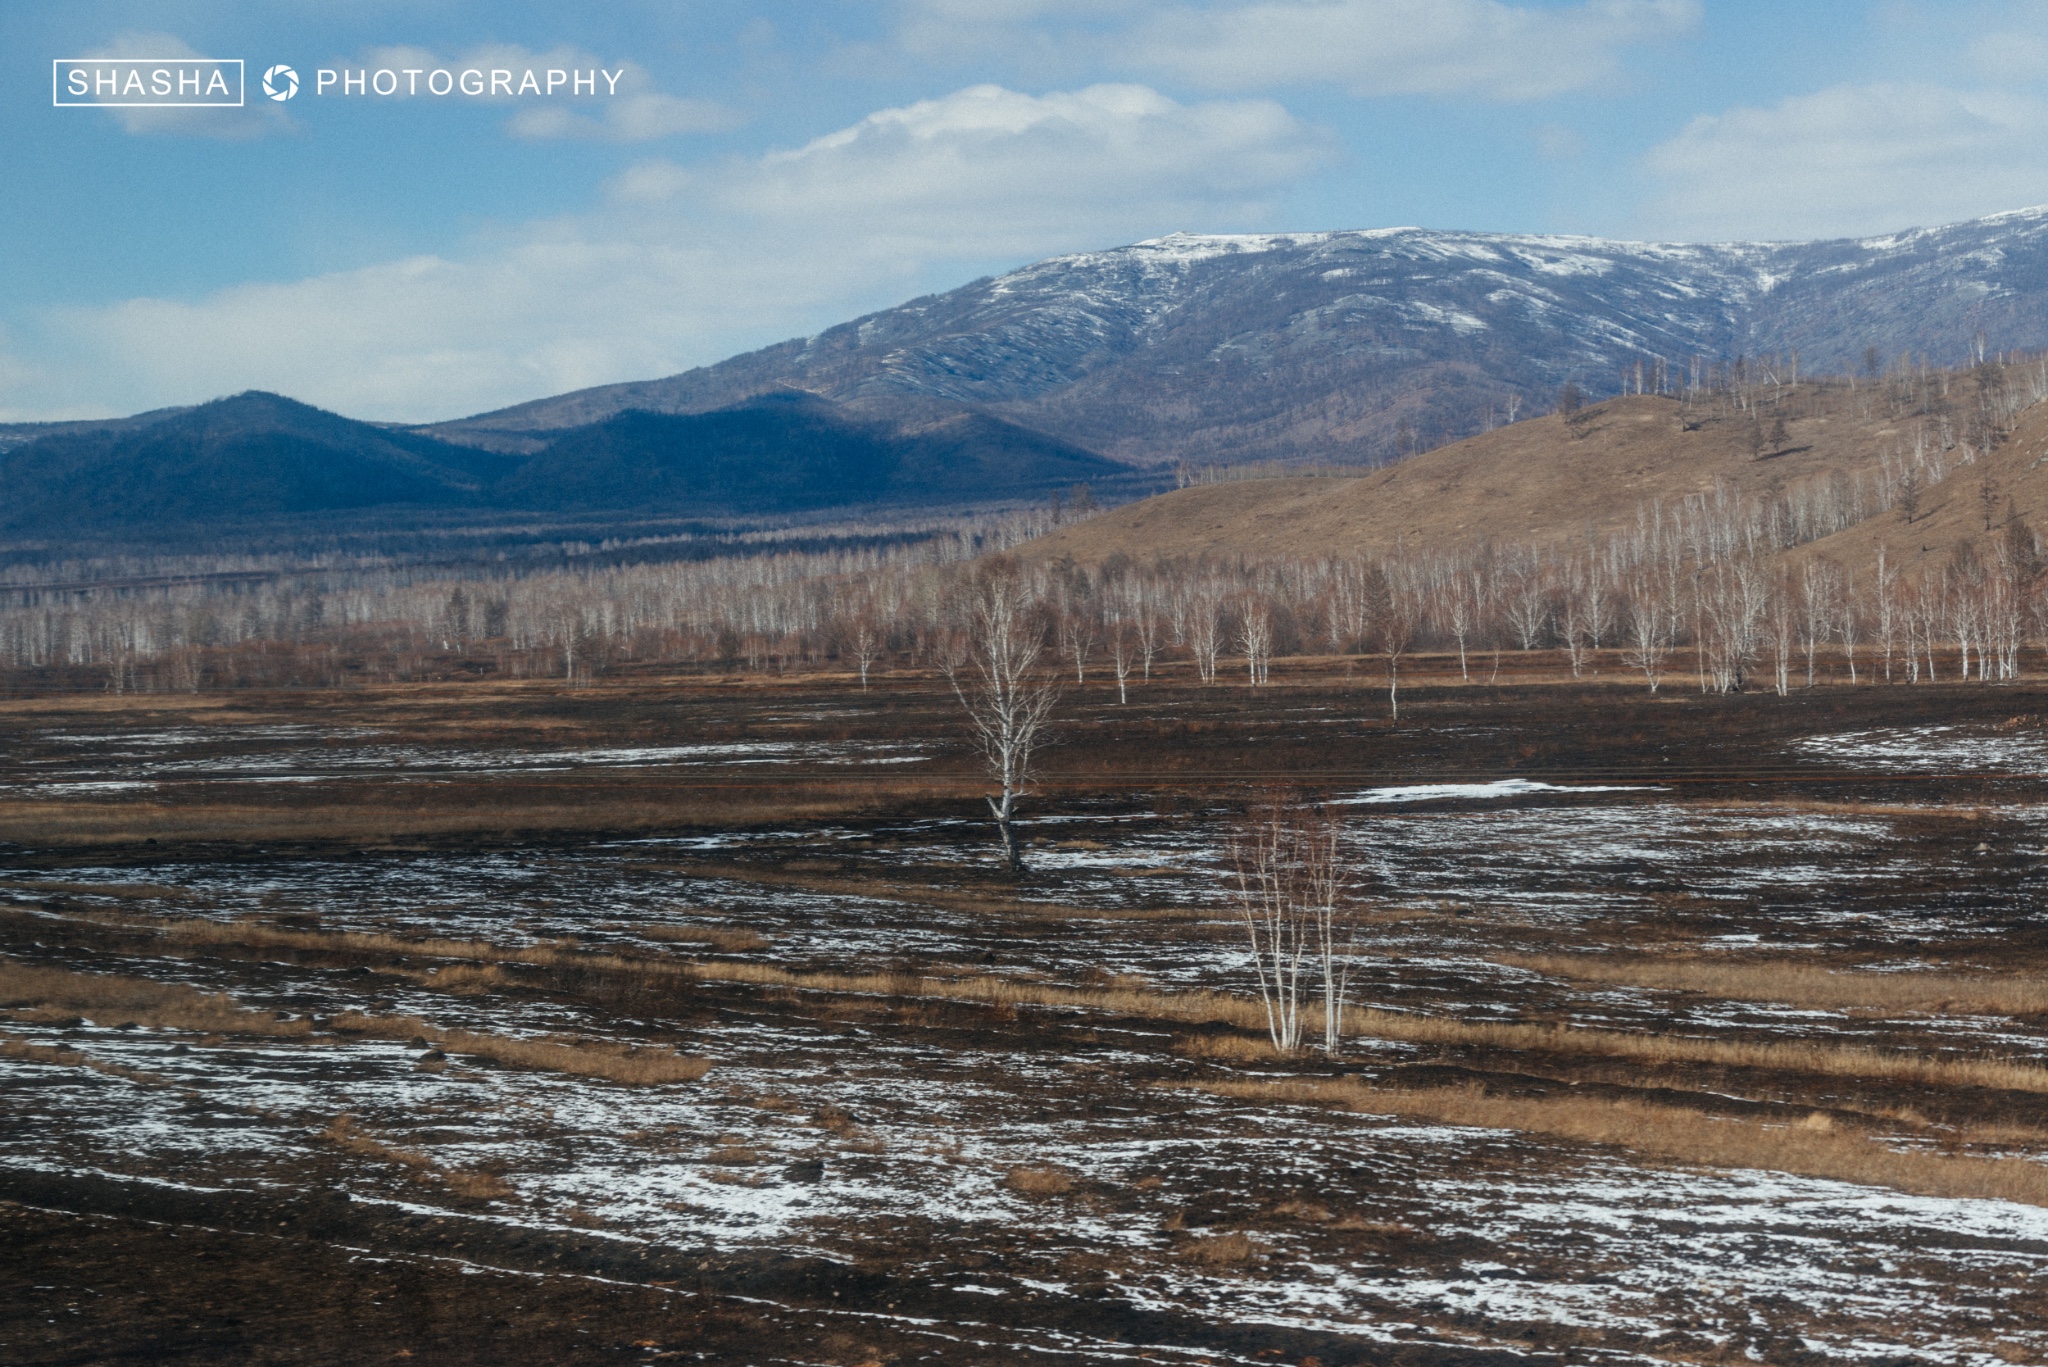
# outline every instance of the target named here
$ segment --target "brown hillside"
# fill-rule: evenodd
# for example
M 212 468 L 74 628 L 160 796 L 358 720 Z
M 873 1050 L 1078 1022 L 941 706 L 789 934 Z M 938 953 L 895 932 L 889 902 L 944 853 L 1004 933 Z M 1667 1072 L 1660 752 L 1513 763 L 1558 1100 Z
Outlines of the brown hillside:
M 1768 415 L 1760 457 L 1747 415 L 1697 404 L 1684 414 L 1675 398 L 1645 396 L 1616 399 L 1586 411 L 1575 428 L 1557 415 L 1525 420 L 1356 478 L 1282 477 L 1194 486 L 1123 507 L 1026 544 L 1019 554 L 1092 563 L 1121 551 L 1136 558 L 1340 553 L 1389 549 L 1399 541 L 1457 549 L 1485 541 L 1543 543 L 1629 525 L 1649 500 L 1674 501 L 1724 485 L 1735 493 L 1758 494 L 1832 471 L 1874 470 L 1882 449 L 1910 445 L 1922 418 L 1900 417 L 1870 389 L 1833 385 L 1786 388 L 1784 440 L 1772 442 Z M 1921 523 L 1954 541 L 1948 522 L 1976 508 L 1977 484 L 1968 468 L 1923 498 Z M 2048 469 L 2011 478 L 2021 509 L 2048 508 Z M 2036 455 L 2048 442 L 2048 416 L 2031 414 L 1999 456 L 2025 447 Z
M 1902 509 L 1891 510 L 1796 551 L 1794 556 L 1823 555 L 1859 573 L 1873 564 L 1878 545 L 1884 545 L 1890 563 L 1909 574 L 1953 554 L 1959 543 L 1969 542 L 1981 549 L 2003 534 L 2009 504 L 2036 532 L 2048 530 L 2048 403 L 2037 403 L 2022 412 L 2012 433 L 1976 463 L 1955 469 L 1942 483 L 1923 492 L 1918 516 L 1908 525 Z M 1992 503 L 1988 530 L 1984 495 L 1987 479 L 1991 487 Z

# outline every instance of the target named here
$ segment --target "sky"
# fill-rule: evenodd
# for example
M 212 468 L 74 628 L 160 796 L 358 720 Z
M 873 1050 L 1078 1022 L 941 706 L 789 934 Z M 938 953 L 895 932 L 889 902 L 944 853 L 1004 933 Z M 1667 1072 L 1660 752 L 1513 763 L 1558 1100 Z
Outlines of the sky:
M 1032 261 L 1168 235 L 1398 226 L 1685 241 L 1874 235 L 2048 202 L 2048 0 L 1883 0 L 884 0 L 880 3 L 578 0 L 6 0 L 0 27 L 0 422 L 107 416 L 268 388 L 363 419 L 447 419 L 585 386 L 671 374 Z M 60 59 L 242 59 L 242 108 L 56 107 Z M 296 95 L 266 99 L 261 76 L 281 64 L 299 75 Z M 438 71 L 483 93 L 426 91 Z M 406 83 L 387 97 L 369 88 L 378 70 Z

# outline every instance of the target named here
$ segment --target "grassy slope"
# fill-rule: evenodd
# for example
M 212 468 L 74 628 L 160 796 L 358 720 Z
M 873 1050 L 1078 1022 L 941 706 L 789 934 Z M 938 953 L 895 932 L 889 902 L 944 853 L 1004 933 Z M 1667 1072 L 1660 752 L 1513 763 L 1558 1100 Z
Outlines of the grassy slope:
M 1909 527 L 1899 509 L 1876 516 L 1795 552 L 1795 557 L 1820 554 L 1858 571 L 1869 568 L 1881 543 L 1891 562 L 1909 575 L 1949 557 L 1959 542 L 1975 542 L 1980 548 L 2000 535 L 2007 497 L 2036 531 L 2048 530 L 2048 404 L 2037 404 L 2021 414 L 2016 428 L 2005 441 L 1974 465 L 1956 470 L 1941 484 L 1923 492 L 1919 516 Z M 1998 495 L 1992 530 L 1986 531 L 1981 491 L 1988 474 Z
M 1284 477 L 1190 487 L 1111 511 L 1028 544 L 1021 554 L 1096 563 L 1121 550 L 1135 558 L 1340 553 L 1391 549 L 1401 542 L 1458 550 L 1484 541 L 1542 543 L 1628 526 L 1649 500 L 1674 501 L 1723 483 L 1735 492 L 1758 493 L 1828 472 L 1873 469 L 1885 444 L 1910 446 L 1916 419 L 1892 421 L 1879 405 L 1842 390 L 1803 389 L 1782 450 L 1753 457 L 1744 422 L 1716 417 L 1684 431 L 1676 401 L 1652 397 L 1623 398 L 1601 405 L 1577 435 L 1557 416 L 1531 419 L 1426 453 L 1392 467 L 1356 478 Z M 1921 516 L 1909 532 L 1895 511 L 1817 543 L 1816 550 L 1855 565 L 1866 561 L 1882 539 L 1896 561 L 1948 553 L 1960 536 L 1982 532 L 1979 471 L 1988 469 L 2031 522 L 2048 525 L 2048 465 L 2037 465 L 2048 446 L 2048 404 L 2026 413 L 2013 436 L 1976 467 L 1965 468 L 1923 496 Z

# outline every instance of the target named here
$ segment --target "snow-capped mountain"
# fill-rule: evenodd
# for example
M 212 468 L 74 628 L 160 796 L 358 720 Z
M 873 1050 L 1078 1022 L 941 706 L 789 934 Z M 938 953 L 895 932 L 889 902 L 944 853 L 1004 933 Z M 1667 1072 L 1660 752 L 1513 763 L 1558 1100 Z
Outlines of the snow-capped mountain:
M 445 437 L 494 444 L 599 419 L 626 408 L 693 413 L 790 385 L 892 416 L 972 406 L 1125 460 L 1372 459 L 1468 434 L 1509 411 L 1542 412 L 1566 379 L 1597 395 L 1616 392 L 1625 368 L 1662 358 L 1677 375 L 1694 359 L 1797 352 L 1807 370 L 1856 369 L 1870 347 L 1888 361 L 1905 351 L 1957 363 L 1982 339 L 1992 349 L 2048 347 L 2048 207 L 1855 241 L 1678 245 L 1408 228 L 1235 236 L 1174 235 L 1116 249 L 1054 258 L 668 379 L 581 391 L 436 428 Z

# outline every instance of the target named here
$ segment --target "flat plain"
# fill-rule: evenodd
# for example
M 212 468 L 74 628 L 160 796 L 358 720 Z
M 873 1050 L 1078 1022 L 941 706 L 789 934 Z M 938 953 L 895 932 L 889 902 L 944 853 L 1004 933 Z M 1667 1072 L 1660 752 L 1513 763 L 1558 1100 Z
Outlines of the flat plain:
M 2048 1359 L 2048 792 L 2042 683 L 1822 686 L 1782 696 L 1645 690 L 1597 655 L 1584 681 L 1539 650 L 1509 653 L 1493 682 L 1458 682 L 1455 659 L 1416 660 L 1394 725 L 1372 660 L 1280 660 L 1266 688 L 1198 684 L 1177 667 L 1117 698 L 1100 680 L 1066 690 L 1027 815 L 1029 874 L 1004 875 L 952 693 L 929 675 L 687 676 L 178 695 L 60 695 L 0 703 L 0 1287 L 0 1357 L 10 1362 L 1176 1362 L 1395 1363 L 2032 1362 Z M 1233 908 L 1226 842 L 1247 808 L 1284 786 L 1337 819 L 1360 917 L 1356 976 L 1339 1053 L 1273 1051 Z

